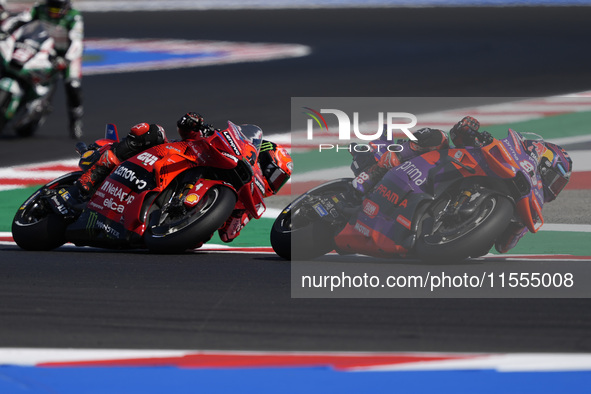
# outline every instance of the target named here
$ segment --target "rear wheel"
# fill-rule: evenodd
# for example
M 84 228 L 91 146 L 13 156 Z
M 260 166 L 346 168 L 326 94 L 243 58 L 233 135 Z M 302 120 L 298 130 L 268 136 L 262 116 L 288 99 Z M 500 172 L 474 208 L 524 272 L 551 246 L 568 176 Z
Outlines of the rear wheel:
M 69 223 L 63 215 L 55 213 L 48 203 L 47 198 L 59 188 L 71 186 L 81 173 L 77 172 L 67 175 L 39 189 L 20 206 L 13 220 L 12 227 L 12 234 L 14 240 L 18 246 L 26 250 L 42 251 L 54 249 L 62 245 L 66 242 L 65 233 L 66 228 Z
M 195 247 L 200 243 L 208 241 L 213 233 L 223 225 L 234 209 L 237 199 L 233 190 L 224 186 L 215 186 L 210 188 L 195 207 L 189 209 L 182 203 L 182 194 L 185 187 L 184 185 L 168 193 L 164 192 L 165 201 L 156 201 L 162 206 L 151 213 L 149 224 L 144 235 L 145 244 L 151 252 L 162 253 L 179 253 Z

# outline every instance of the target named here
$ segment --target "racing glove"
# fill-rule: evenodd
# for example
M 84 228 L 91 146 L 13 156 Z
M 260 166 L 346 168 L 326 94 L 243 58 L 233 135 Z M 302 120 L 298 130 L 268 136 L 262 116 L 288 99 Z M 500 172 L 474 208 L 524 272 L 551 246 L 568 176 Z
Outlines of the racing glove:
M 61 71 L 65 70 L 68 66 L 68 62 L 67 61 L 64 57 L 59 56 L 55 56 L 57 57 L 53 58 L 51 63 L 56 70 Z
M 192 133 L 198 133 L 201 137 L 205 138 L 210 136 L 214 134 L 215 130 L 211 125 L 205 123 L 203 118 L 200 114 L 193 112 L 188 112 L 180 118 L 177 122 L 177 126 L 181 135 L 182 139 L 190 138 Z
M 373 151 L 365 151 L 361 152 L 355 151 L 356 143 L 350 143 L 350 152 L 353 157 L 353 161 L 351 165 L 351 169 L 356 177 L 362 172 L 372 166 L 376 164 L 376 160 L 375 155 Z
M 474 117 L 467 116 L 451 128 L 450 133 L 453 142 L 456 147 L 461 148 L 466 146 L 470 146 L 479 148 L 487 145 L 493 142 L 494 138 L 491 134 L 486 131 L 479 132 L 480 124 Z
M 451 138 L 455 146 L 459 148 L 466 146 L 474 146 L 477 139 L 480 134 L 478 131 L 480 127 L 480 124 L 478 120 L 470 116 L 466 116 L 451 128 L 450 133 Z

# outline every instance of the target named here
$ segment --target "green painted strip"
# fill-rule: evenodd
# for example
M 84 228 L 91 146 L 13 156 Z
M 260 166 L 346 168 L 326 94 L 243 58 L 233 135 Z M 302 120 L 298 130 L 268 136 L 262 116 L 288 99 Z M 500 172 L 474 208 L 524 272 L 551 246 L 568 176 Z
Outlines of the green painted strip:
M 34 186 L 21 189 L 17 189 L 0 192 L 0 231 L 11 231 L 12 221 L 17 211 L 21 204 L 39 188 L 39 186 Z
M 271 246 L 270 239 L 270 233 L 274 220 L 275 219 L 269 219 L 264 218 L 256 220 L 251 220 L 245 227 L 237 238 L 230 243 L 223 243 L 216 232 L 213 237 L 207 244 L 215 244 L 226 245 L 232 247 L 262 247 Z
M 545 139 L 550 139 L 575 136 L 589 135 L 591 131 L 589 126 L 591 123 L 591 112 L 579 112 L 574 113 L 551 116 L 538 119 L 506 124 L 483 126 L 482 129 L 488 131 L 494 136 L 498 138 L 506 138 L 509 127 L 518 132 L 531 132 L 539 134 Z
M 515 248 L 509 251 L 509 254 L 568 254 L 580 256 L 591 256 L 591 245 L 589 242 L 589 233 L 583 232 L 571 232 L 546 231 L 533 234 L 529 233 L 521 240 Z M 493 248 L 492 252 L 498 254 Z
M 538 134 L 547 139 L 587 135 L 591 134 L 590 123 L 591 125 L 591 112 L 587 111 L 553 116 L 549 116 L 544 118 L 508 124 L 504 124 L 483 126 L 482 129 L 487 131 L 497 138 L 503 138 L 507 137 L 508 129 L 511 128 L 519 132 L 530 132 Z M 337 152 L 335 149 L 318 152 L 318 148 L 305 152 L 295 152 L 291 155 L 294 161 L 294 167 L 298 174 L 305 172 L 350 165 L 352 157 L 347 150 L 347 144 L 343 143 L 339 146 L 343 148 Z
M 11 231 L 12 221 L 17 210 L 24 201 L 38 189 L 38 186 L 5 191 L 0 192 L 0 231 L 7 232 Z M 258 220 L 251 220 L 245 228 L 241 232 L 240 236 L 230 243 L 225 244 L 234 247 L 263 246 L 270 246 L 270 232 L 274 219 L 263 218 Z M 224 244 L 216 233 L 209 243 Z
M 352 160 L 352 156 L 346 148 L 347 145 L 343 145 L 344 149 L 337 152 L 334 150 L 326 150 L 319 153 L 318 149 L 306 152 L 294 153 L 292 156 L 294 163 L 294 170 L 296 174 L 301 174 L 306 172 L 350 165 Z

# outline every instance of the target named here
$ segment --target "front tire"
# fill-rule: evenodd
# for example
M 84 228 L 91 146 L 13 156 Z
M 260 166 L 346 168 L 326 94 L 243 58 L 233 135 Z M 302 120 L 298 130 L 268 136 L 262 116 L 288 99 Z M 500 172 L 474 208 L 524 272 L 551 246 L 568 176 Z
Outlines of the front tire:
M 315 196 L 336 193 L 347 193 L 350 189 L 351 178 L 343 178 L 326 183 L 311 190 L 296 199 L 287 207 L 281 213 L 276 219 L 272 227 L 270 236 L 271 244 L 276 254 L 287 260 L 306 260 L 319 257 L 335 249 L 335 227 L 325 221 L 310 219 L 304 212 L 307 208 L 304 195 Z
M 438 209 L 428 210 L 422 220 L 422 226 L 421 233 L 417 241 L 416 251 L 419 257 L 424 260 L 445 262 L 465 259 L 471 257 L 478 257 L 488 252 L 492 247 L 496 238 L 504 231 L 513 216 L 514 208 L 513 202 L 507 197 L 495 193 L 481 198 L 485 199 L 479 206 L 477 211 L 468 218 L 454 220 L 454 218 L 436 217 Z M 434 207 L 438 206 L 436 201 Z
M 193 208 L 188 210 L 179 204 L 165 204 L 162 208 L 155 211 L 151 214 L 149 223 L 144 236 L 145 243 L 150 252 L 159 253 L 181 253 L 188 249 L 192 249 L 200 243 L 208 241 L 213 233 L 222 226 L 231 214 L 235 206 L 237 198 L 233 190 L 223 186 L 214 186 L 207 191 L 199 203 Z M 174 201 L 174 194 L 170 201 Z

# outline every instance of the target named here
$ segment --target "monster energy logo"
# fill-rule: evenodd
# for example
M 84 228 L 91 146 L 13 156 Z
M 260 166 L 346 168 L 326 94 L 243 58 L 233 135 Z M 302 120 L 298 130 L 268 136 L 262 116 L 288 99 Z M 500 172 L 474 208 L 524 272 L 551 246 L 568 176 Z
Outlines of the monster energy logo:
M 92 234 L 94 232 L 92 231 L 96 226 L 96 225 L 98 218 L 98 214 L 95 212 L 91 212 L 89 218 L 87 222 L 86 229 L 88 233 Z
M 113 236 L 116 238 L 120 238 L 120 233 L 112 227 L 108 225 L 103 222 L 98 220 L 98 214 L 94 212 L 91 212 L 89 218 L 87 222 L 86 230 L 92 235 L 93 233 L 93 229 L 97 228 L 104 231 L 108 237 Z
M 268 151 L 273 149 L 273 143 L 269 141 L 266 141 L 262 143 L 260 147 L 260 152 L 263 152 Z

